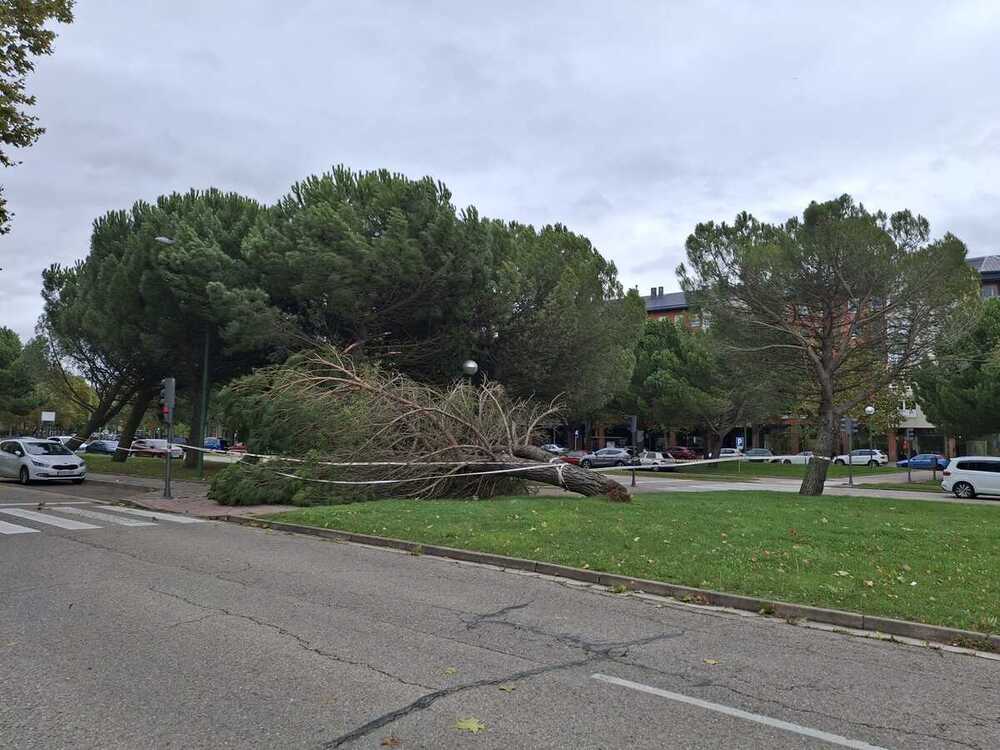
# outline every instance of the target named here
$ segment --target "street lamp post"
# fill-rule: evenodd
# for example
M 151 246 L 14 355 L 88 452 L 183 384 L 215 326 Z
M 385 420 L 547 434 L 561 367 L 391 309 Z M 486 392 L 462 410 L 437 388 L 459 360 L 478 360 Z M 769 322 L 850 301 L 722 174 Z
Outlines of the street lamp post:
M 873 405 L 869 405 L 865 407 L 864 411 L 868 418 L 869 444 L 869 449 L 873 449 L 872 428 L 871 418 L 875 413 L 876 409 Z
M 199 449 L 204 447 L 204 440 L 207 429 L 208 376 L 210 337 L 210 331 L 206 325 L 204 344 L 202 374 L 202 383 L 200 428 L 202 439 L 202 444 Z M 196 450 L 198 473 L 199 479 L 204 479 L 204 454 L 202 450 Z M 169 246 L 176 244 L 176 240 L 163 236 L 158 236 L 153 239 L 158 243 Z
M 473 378 L 477 373 L 479 369 L 478 363 L 470 359 L 462 363 L 462 371 L 469 379 L 471 384 Z

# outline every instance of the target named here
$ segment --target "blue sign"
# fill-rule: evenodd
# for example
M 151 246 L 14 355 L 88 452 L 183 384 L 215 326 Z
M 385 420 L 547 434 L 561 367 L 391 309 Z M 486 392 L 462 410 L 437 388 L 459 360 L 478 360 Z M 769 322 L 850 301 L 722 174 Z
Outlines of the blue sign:
M 735 437 L 736 445 L 736 450 L 742 450 L 744 446 L 744 437 L 740 436 Z

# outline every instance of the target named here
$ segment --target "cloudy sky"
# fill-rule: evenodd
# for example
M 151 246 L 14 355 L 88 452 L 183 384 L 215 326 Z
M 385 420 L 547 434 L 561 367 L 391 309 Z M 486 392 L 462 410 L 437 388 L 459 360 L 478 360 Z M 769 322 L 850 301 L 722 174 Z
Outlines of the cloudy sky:
M 40 312 L 40 270 L 52 262 L 68 263 L 87 255 L 90 224 L 98 214 L 174 190 L 214 186 L 274 201 L 297 179 L 341 162 L 357 169 L 388 168 L 416 177 L 429 174 L 448 184 L 459 207 L 474 204 L 486 215 L 539 224 L 560 221 L 587 235 L 615 262 L 626 286 L 677 288 L 674 274 L 687 235 L 699 220 L 730 218 L 743 209 L 772 220 L 799 213 L 808 202 L 850 192 L 873 208 L 918 210 L 929 218 L 935 233 L 955 232 L 976 256 L 999 251 L 1000 161 L 1000 5 L 994 2 L 585 2 L 436 3 L 230 0 L 161 2 L 84 0 L 30 81 L 47 134 L 22 156 L 23 165 L 0 174 L 15 216 L 12 232 L 0 238 L 0 321 L 29 336 Z

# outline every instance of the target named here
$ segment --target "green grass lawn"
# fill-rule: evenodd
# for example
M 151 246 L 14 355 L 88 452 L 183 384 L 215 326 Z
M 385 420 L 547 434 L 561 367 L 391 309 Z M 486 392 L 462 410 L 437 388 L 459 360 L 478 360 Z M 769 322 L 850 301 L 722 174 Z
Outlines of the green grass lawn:
M 130 476 L 160 478 L 164 477 L 164 459 L 132 456 L 124 463 L 113 463 L 110 456 L 95 454 L 85 454 L 84 458 L 89 472 Z M 185 467 L 182 460 L 174 459 L 171 468 L 172 478 L 182 480 L 198 480 L 197 470 Z M 210 480 L 216 473 L 228 464 L 206 462 L 204 466 L 206 480 Z
M 700 476 L 718 478 L 726 475 L 752 477 L 791 478 L 801 479 L 805 475 L 806 465 L 727 461 L 725 462 L 703 464 L 686 467 L 681 465 L 666 474 L 669 475 L 695 474 Z M 854 478 L 861 478 L 875 474 L 896 473 L 903 471 L 894 466 L 872 467 L 858 465 L 853 467 Z M 850 466 L 830 465 L 827 478 L 847 478 Z
M 598 499 L 519 497 L 480 501 L 446 500 L 385 500 L 349 505 L 315 507 L 269 516 L 278 520 L 496 553 L 791 602 L 856 611 L 982 631 L 1000 631 L 1000 508 L 838 497 L 805 498 L 779 493 L 741 491 L 639 495 L 629 504 L 613 504 Z

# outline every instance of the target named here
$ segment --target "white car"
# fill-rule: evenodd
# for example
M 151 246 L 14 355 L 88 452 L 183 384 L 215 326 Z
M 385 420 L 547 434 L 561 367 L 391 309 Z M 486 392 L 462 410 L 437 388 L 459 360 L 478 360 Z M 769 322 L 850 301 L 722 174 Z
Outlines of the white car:
M 742 451 L 738 449 L 732 448 L 722 448 L 719 452 L 719 458 L 740 458 L 744 455 Z
M 850 452 L 850 454 L 843 454 L 834 457 L 834 463 L 838 465 L 865 465 L 873 467 L 884 465 L 888 463 L 888 456 L 879 450 L 875 449 L 858 449 Z
M 567 449 L 563 447 L 556 444 L 547 444 L 540 446 L 542 450 L 555 455 L 561 455 L 567 452 Z
M 661 452 L 651 451 L 644 451 L 639 454 L 639 464 L 642 469 L 658 471 L 664 470 L 664 467 L 672 466 L 677 463 L 675 459 L 665 455 Z
M 781 463 L 786 464 L 791 464 L 808 465 L 813 459 L 814 455 L 813 451 L 803 451 L 793 455 L 785 456 L 781 456 Z
M 131 449 L 134 455 L 142 457 L 151 457 L 162 458 L 167 454 L 168 445 L 170 445 L 170 454 L 171 458 L 176 459 L 182 458 L 184 454 L 182 447 L 175 443 L 171 445 L 166 439 L 137 439 L 132 442 Z
M 964 456 L 951 459 L 948 466 L 942 473 L 943 479 L 941 486 L 945 491 L 952 492 L 958 498 L 973 498 L 980 494 L 1000 495 L 1000 458 L 979 456 Z
M 86 463 L 58 442 L 29 438 L 17 438 L 0 442 L 0 476 L 17 478 L 22 484 L 28 484 L 32 481 L 66 479 L 78 484 L 85 480 L 87 471 Z

